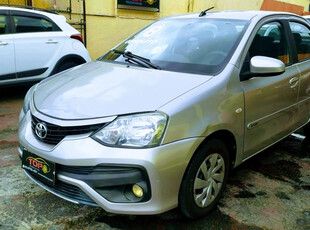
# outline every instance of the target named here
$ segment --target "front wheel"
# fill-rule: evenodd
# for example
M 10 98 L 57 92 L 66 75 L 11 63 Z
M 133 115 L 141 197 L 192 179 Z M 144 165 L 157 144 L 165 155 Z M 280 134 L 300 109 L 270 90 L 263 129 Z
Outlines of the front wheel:
M 179 196 L 179 206 L 183 214 L 191 219 L 203 216 L 213 209 L 222 194 L 227 181 L 228 174 L 230 166 L 229 161 L 229 153 L 225 145 L 221 140 L 213 139 L 208 141 L 205 145 L 200 148 L 190 163 L 182 181 Z

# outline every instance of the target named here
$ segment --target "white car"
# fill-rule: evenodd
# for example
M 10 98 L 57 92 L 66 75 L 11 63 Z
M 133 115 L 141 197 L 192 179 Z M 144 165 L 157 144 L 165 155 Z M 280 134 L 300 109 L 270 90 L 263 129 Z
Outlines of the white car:
M 10 7 L 0 7 L 0 85 L 4 85 L 18 83 L 33 81 L 37 81 L 56 73 L 80 64 L 88 62 L 91 60 L 88 52 L 83 43 L 82 37 L 80 33 L 66 22 L 66 17 L 51 12 L 47 12 L 30 9 L 25 9 Z
M 310 23 L 310 15 L 308 15 L 306 16 L 303 17 L 306 18 Z

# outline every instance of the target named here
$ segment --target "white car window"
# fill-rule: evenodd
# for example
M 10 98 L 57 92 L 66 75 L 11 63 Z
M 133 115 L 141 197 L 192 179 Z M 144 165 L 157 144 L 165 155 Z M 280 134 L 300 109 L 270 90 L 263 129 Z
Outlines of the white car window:
M 25 16 L 13 16 L 15 24 L 15 27 L 16 33 L 21 33 L 40 32 L 48 32 L 56 30 L 53 24 L 47 20 L 42 18 L 29 17 Z
M 8 30 L 7 21 L 7 17 L 4 15 L 0 15 L 0 35 L 3 34 L 9 33 L 7 32 Z

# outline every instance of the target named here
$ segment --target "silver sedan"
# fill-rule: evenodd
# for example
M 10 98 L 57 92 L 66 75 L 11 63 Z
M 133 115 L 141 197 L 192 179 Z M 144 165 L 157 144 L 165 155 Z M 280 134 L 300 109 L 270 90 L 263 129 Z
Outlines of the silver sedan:
M 95 61 L 51 77 L 32 87 L 27 94 L 20 116 L 19 136 L 20 144 L 19 151 L 25 173 L 36 183 L 52 193 L 69 201 L 101 207 L 110 212 L 128 214 L 154 214 L 161 213 L 178 206 L 186 217 L 195 218 L 205 215 L 216 205 L 223 192 L 230 170 L 264 149 L 279 141 L 301 127 L 305 126 L 305 133 L 309 134 L 310 94 L 310 28 L 306 20 L 296 15 L 285 13 L 255 11 L 203 12 L 199 14 L 189 14 L 169 17 L 158 20 L 132 36 Z

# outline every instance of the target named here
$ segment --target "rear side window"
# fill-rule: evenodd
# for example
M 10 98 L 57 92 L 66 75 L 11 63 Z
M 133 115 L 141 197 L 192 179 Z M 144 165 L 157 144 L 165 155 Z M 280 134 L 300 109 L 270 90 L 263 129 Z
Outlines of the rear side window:
M 287 40 L 285 35 L 284 30 L 281 24 L 277 22 L 273 22 L 264 25 L 260 28 L 254 39 L 249 51 L 250 58 L 257 56 L 265 56 L 275 58 L 281 60 L 286 65 L 290 63 L 290 58 Z
M 7 17 L 4 15 L 0 15 L 0 35 L 5 34 L 9 33 L 8 32 Z
M 48 19 L 34 17 L 22 16 L 13 16 L 14 21 L 15 25 L 15 29 L 16 33 L 27 33 L 40 32 L 44 32 L 59 31 L 60 29 L 53 23 L 47 20 Z
M 301 61 L 310 58 L 310 32 L 309 28 L 302 24 L 295 22 L 290 22 L 290 27 L 292 31 L 294 39 L 298 56 L 298 60 Z

